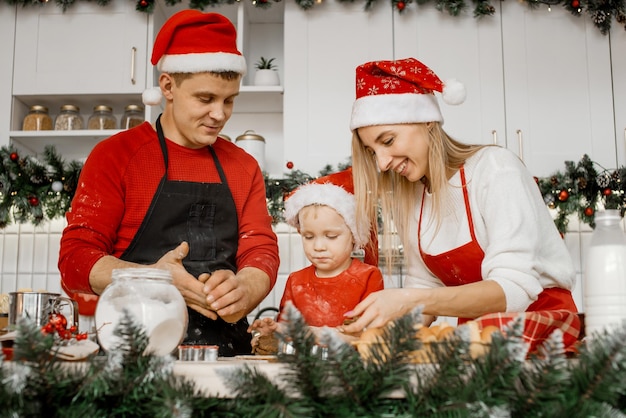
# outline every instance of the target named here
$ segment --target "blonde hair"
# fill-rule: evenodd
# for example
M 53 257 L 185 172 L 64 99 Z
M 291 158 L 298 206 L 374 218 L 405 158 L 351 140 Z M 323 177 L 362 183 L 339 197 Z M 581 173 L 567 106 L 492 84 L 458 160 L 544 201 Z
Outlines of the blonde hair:
M 408 248 L 409 237 L 408 235 L 411 218 L 415 212 L 415 207 L 421 196 L 417 195 L 420 188 L 419 182 L 412 182 L 392 170 L 379 171 L 376 159 L 364 146 L 355 129 L 352 139 L 352 160 L 357 223 L 366 218 L 378 231 L 378 220 L 380 219 L 382 227 L 381 249 L 386 261 L 386 269 L 390 272 L 395 247 L 394 242 L 396 232 L 404 248 Z M 449 177 L 461 167 L 468 158 L 487 145 L 465 144 L 450 137 L 442 128 L 439 122 L 420 123 L 428 133 L 428 172 L 424 180 L 433 197 L 432 212 L 440 215 Z

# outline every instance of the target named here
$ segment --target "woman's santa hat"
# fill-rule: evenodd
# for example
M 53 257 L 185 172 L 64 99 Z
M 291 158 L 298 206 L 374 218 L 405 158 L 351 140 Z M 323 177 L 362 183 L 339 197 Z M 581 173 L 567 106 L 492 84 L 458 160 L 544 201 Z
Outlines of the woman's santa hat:
M 437 76 L 430 68 L 414 58 L 401 59 L 403 60 L 368 62 L 356 68 L 356 100 L 353 105 L 350 125 L 350 129 L 354 130 L 364 126 L 431 122 L 435 121 L 444 122 L 434 91 L 440 92 L 444 101 L 449 104 L 459 104 L 464 101 L 466 95 L 464 86 L 456 80 L 450 80 L 444 83 Z
M 198 10 L 181 10 L 167 20 L 157 35 L 154 45 L 151 60 L 160 72 L 179 73 L 224 72 L 231 71 L 246 75 L 246 60 L 236 46 L 236 29 L 229 19 L 219 13 L 204 13 Z M 142 96 L 145 105 L 158 105 L 161 100 L 161 90 L 157 87 L 145 91 Z
M 364 247 L 368 242 L 370 238 L 370 229 L 369 224 L 357 225 L 356 218 L 356 207 L 354 195 L 342 187 L 329 182 L 325 183 L 321 183 L 311 182 L 299 187 L 286 199 L 284 216 L 287 223 L 297 229 L 300 229 L 298 213 L 305 207 L 314 205 L 331 207 L 342 217 L 352 233 L 355 244 L 353 249 L 358 249 Z

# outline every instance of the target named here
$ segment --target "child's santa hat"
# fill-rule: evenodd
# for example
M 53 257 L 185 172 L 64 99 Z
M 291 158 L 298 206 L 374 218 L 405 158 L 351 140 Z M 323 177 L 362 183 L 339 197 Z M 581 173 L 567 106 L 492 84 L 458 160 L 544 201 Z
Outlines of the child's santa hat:
M 328 206 L 337 211 L 343 218 L 352 233 L 355 244 L 353 248 L 358 249 L 364 247 L 368 242 L 370 238 L 370 228 L 369 224 L 357 225 L 356 218 L 356 208 L 354 195 L 342 187 L 329 182 L 323 183 L 311 182 L 299 187 L 286 199 L 284 216 L 287 223 L 299 230 L 300 227 L 298 214 L 302 208 L 313 205 Z
M 236 30 L 233 24 L 223 15 L 216 13 L 204 13 L 198 10 L 181 10 L 167 20 L 157 35 L 154 45 L 151 61 L 160 72 L 178 73 L 224 72 L 233 71 L 245 75 L 246 69 L 246 60 L 236 46 Z M 158 87 L 144 91 L 142 98 L 145 105 L 158 105 L 161 100 L 161 93 Z
M 453 79 L 443 83 L 432 70 L 413 57 L 401 60 L 368 62 L 356 68 L 356 100 L 353 105 L 350 128 L 354 130 L 364 126 L 430 122 L 434 121 L 443 122 L 443 118 L 434 91 L 440 92 L 444 101 L 449 104 L 460 104 L 466 99 L 465 87 L 459 82 Z

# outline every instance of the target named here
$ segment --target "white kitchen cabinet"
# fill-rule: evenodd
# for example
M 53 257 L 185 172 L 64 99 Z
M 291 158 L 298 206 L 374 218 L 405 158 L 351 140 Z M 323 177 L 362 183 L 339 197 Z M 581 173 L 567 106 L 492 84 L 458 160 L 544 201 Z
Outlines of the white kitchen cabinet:
M 421 61 L 434 71 L 442 81 L 456 79 L 465 85 L 467 93 L 466 101 L 460 105 L 449 105 L 443 102 L 441 94 L 436 93 L 444 119 L 444 128 L 449 135 L 463 142 L 506 145 L 505 140 L 504 75 L 502 69 L 501 23 L 499 14 L 479 19 L 472 18 L 470 10 L 465 11 L 462 15 L 455 17 L 437 10 L 431 5 L 412 5 L 402 13 L 393 12 L 395 59 L 412 57 Z
M 612 69 L 613 91 L 615 126 L 615 141 L 617 152 L 617 166 L 611 166 L 611 168 L 626 166 L 626 31 L 623 26 L 614 21 L 610 34 L 611 55 Z
M 24 153 L 41 154 L 46 144 L 53 144 L 65 160 L 83 160 L 97 142 L 117 132 L 113 130 L 46 131 L 36 132 L 21 130 L 22 121 L 30 106 L 37 104 L 47 106 L 53 120 L 63 104 L 79 105 L 85 124 L 96 105 L 104 104 L 112 107 L 118 123 L 127 104 L 141 104 L 141 94 L 146 88 L 157 84 L 159 76 L 150 62 L 153 41 L 162 25 L 168 17 L 188 6 L 181 4 L 169 7 L 162 1 L 158 1 L 152 14 L 137 12 L 133 2 L 112 2 L 103 7 L 87 2 L 76 2 L 65 12 L 55 4 L 51 3 L 36 7 L 18 8 L 17 17 L 13 16 L 16 57 L 13 63 L 13 84 L 12 88 L 9 136 L 12 144 Z M 282 154 L 283 132 L 283 86 L 258 87 L 249 85 L 254 76 L 254 64 L 261 56 L 274 58 L 281 76 L 283 69 L 283 3 L 272 4 L 270 10 L 262 10 L 245 1 L 216 7 L 215 12 L 224 14 L 237 28 L 238 46 L 248 60 L 248 75 L 243 81 L 240 94 L 236 101 L 235 112 L 224 132 L 233 139 L 247 130 L 254 130 L 266 138 L 268 154 Z M 162 109 L 157 107 L 146 107 L 145 114 L 147 120 L 155 121 Z
M 334 166 L 346 162 L 351 153 L 351 134 L 349 127 L 351 109 L 355 96 L 355 68 L 365 62 L 378 59 L 393 59 L 393 49 L 391 7 L 389 3 L 376 4 L 373 10 L 364 11 L 361 3 L 350 4 L 333 1 L 318 3 L 310 10 L 304 11 L 294 2 L 286 2 L 285 7 L 285 67 L 288 71 L 285 77 L 284 118 L 285 140 L 282 167 L 286 172 L 285 163 L 289 161 L 294 163 L 293 168 L 315 175 L 327 164 Z
M 609 38 L 601 33 L 586 16 L 575 17 L 561 7 L 550 8 L 544 5 L 532 11 L 524 4 L 505 2 L 501 4 L 502 22 L 502 42 L 507 146 L 521 157 L 534 175 L 547 176 L 557 170 L 563 170 L 563 161 L 579 161 L 583 154 L 587 154 L 595 161 L 605 166 L 614 166 L 616 162 L 615 152 L 611 73 Z

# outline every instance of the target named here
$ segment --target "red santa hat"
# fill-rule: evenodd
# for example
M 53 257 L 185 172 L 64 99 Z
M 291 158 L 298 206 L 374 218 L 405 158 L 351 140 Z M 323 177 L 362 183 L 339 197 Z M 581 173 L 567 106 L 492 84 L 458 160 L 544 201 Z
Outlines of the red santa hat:
M 364 247 L 368 242 L 370 238 L 370 228 L 369 224 L 357 225 L 356 218 L 356 207 L 354 195 L 341 186 L 329 182 L 323 183 L 314 181 L 298 187 L 286 200 L 284 216 L 287 223 L 295 228 L 299 230 L 299 219 L 298 215 L 301 209 L 307 206 L 318 205 L 329 206 L 338 212 L 343 218 L 352 233 L 355 244 L 353 249 L 358 249 Z
M 464 101 L 466 95 L 464 86 L 456 80 L 442 82 L 432 70 L 413 57 L 401 60 L 368 62 L 356 68 L 356 100 L 353 105 L 350 125 L 350 129 L 354 130 L 364 126 L 410 123 L 417 123 L 437 121 L 444 122 L 434 91 L 442 93 L 443 101 L 449 104 L 459 104 Z
M 151 60 L 160 72 L 179 73 L 221 72 L 232 71 L 246 75 L 246 60 L 236 46 L 236 29 L 229 19 L 219 13 L 204 13 L 198 10 L 189 9 L 178 12 L 167 20 L 157 35 L 154 45 Z M 142 98 L 145 105 L 155 105 L 160 103 L 161 99 L 160 89 L 154 88 L 145 91 Z

